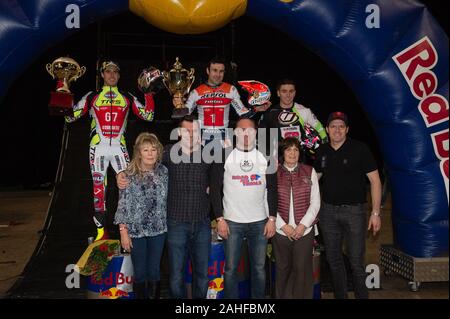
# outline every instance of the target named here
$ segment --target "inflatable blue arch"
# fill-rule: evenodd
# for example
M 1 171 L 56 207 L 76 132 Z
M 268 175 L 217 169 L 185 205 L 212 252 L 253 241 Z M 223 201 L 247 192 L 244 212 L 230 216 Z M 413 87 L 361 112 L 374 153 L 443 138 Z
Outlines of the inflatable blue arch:
M 418 257 L 432 257 L 448 254 L 448 205 L 449 104 L 449 46 L 448 37 L 423 4 L 414 0 L 391 1 L 379 0 L 301 0 L 287 1 L 263 0 L 248 0 L 246 14 L 288 34 L 314 52 L 335 69 L 354 91 L 365 111 L 376 133 L 392 181 L 394 242 L 405 253 Z M 10 84 L 46 49 L 78 30 L 65 28 L 66 11 L 67 4 L 77 4 L 80 8 L 82 26 L 129 9 L 127 0 L 13 0 L 0 2 L 0 98 L 5 94 Z M 380 28 L 370 28 L 366 27 L 367 9 L 369 5 L 377 5 L 380 11 Z

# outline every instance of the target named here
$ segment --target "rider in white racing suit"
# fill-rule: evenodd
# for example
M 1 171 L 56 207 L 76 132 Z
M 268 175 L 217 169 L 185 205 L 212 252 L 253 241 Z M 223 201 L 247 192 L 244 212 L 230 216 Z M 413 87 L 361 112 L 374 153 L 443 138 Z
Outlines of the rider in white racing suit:
M 110 163 L 117 174 L 125 169 L 130 161 L 125 142 L 124 134 L 130 108 L 140 118 L 146 121 L 152 121 L 154 117 L 154 102 L 152 93 L 145 94 L 145 107 L 140 103 L 135 96 L 118 90 L 117 84 L 120 77 L 120 69 L 117 63 L 110 61 L 103 63 L 101 67 L 101 75 L 104 81 L 101 91 L 88 93 L 73 107 L 74 115 L 65 117 L 68 123 L 76 121 L 89 111 L 89 115 L 92 119 L 91 128 L 90 155 L 89 155 L 91 172 L 93 181 L 94 212 L 94 221 L 97 227 L 97 236 L 95 240 L 106 239 L 108 235 L 104 228 L 106 208 L 105 193 L 107 170 Z
M 321 144 L 327 142 L 327 136 L 326 131 L 323 126 L 310 109 L 294 101 L 296 94 L 296 85 L 294 81 L 290 79 L 282 79 L 277 86 L 277 94 L 280 99 L 280 103 L 272 108 L 261 117 L 259 124 L 259 128 L 266 128 L 266 137 L 267 143 L 275 144 L 285 138 L 290 137 L 296 137 L 302 142 L 307 135 L 305 131 L 309 126 L 315 130 L 319 136 Z M 270 128 L 278 128 L 278 137 L 276 141 L 270 140 Z M 305 156 L 311 156 L 311 153 L 306 151 L 304 146 L 302 149 Z M 308 160 L 304 156 L 303 160 Z M 269 149 L 269 145 L 267 145 L 267 149 Z
M 206 70 L 208 77 L 207 82 L 199 86 L 190 93 L 185 105 L 191 114 L 197 107 L 198 112 L 203 144 L 207 144 L 213 140 L 217 140 L 224 141 L 228 139 L 226 132 L 229 122 L 229 114 L 231 104 L 239 116 L 252 117 L 258 112 L 263 112 L 268 108 L 270 104 L 265 104 L 259 107 L 255 107 L 253 111 L 244 106 L 240 98 L 240 96 L 236 87 L 223 81 L 225 70 L 225 63 L 220 59 L 210 61 Z

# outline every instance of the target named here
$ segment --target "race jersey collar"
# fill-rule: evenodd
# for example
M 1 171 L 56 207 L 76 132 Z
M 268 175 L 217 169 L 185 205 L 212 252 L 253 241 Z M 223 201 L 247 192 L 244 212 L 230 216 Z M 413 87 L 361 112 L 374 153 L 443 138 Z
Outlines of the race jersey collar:
M 105 85 L 103 86 L 101 91 L 103 92 L 108 91 L 113 91 L 118 93 L 119 91 L 118 87 L 116 86 L 111 86 Z
M 215 89 L 221 86 L 224 82 L 218 83 L 220 84 L 214 85 L 211 84 L 207 81 L 205 81 L 204 84 L 207 85 L 207 86 Z
M 294 100 L 292 104 L 290 107 L 286 108 L 284 108 L 283 105 L 282 107 L 280 102 L 278 105 L 281 111 L 282 110 L 292 111 L 295 105 L 295 104 Z

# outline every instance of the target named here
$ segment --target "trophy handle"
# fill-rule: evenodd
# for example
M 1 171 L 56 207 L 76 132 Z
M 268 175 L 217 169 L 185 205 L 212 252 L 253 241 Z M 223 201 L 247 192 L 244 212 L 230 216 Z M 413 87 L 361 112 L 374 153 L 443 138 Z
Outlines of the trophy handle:
M 55 76 L 52 69 L 52 65 L 51 63 L 47 63 L 46 65 L 46 69 L 48 73 L 52 76 L 53 79 L 55 79 Z
M 169 92 L 171 92 L 168 84 L 169 80 L 168 77 L 169 73 L 166 71 L 162 71 L 163 81 L 163 83 L 166 88 Z
M 86 67 L 84 66 L 80 67 L 79 67 L 76 75 L 73 76 L 69 81 L 69 82 L 74 81 L 75 81 L 82 76 L 83 76 L 86 71 Z
M 188 73 L 188 78 L 190 81 L 189 85 L 187 89 L 187 93 L 191 92 L 190 91 L 190 89 L 195 80 L 195 76 L 194 75 L 195 69 L 193 68 L 191 68 L 189 74 Z
M 83 76 L 86 71 L 86 67 L 84 66 L 80 67 L 80 68 L 78 72 L 77 77 L 78 78 L 82 76 Z

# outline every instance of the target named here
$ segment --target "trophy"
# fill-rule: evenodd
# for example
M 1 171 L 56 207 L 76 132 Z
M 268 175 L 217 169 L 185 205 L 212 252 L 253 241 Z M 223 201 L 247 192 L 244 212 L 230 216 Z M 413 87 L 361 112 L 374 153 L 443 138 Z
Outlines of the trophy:
M 177 57 L 172 69 L 169 72 L 165 71 L 162 72 L 163 76 L 163 80 L 164 84 L 173 97 L 177 97 L 180 98 L 180 102 L 175 107 L 173 111 L 172 118 L 180 118 L 188 114 L 189 110 L 184 107 L 183 98 L 188 94 L 191 87 L 195 79 L 194 74 L 195 71 L 192 67 L 189 71 L 183 68 L 181 63 L 179 62 L 179 58 Z
M 68 57 L 60 57 L 53 61 L 54 62 L 46 64 L 46 70 L 53 78 L 57 80 L 56 92 L 51 92 L 51 95 L 49 105 L 49 110 L 51 115 L 66 115 L 73 116 L 73 95 L 69 89 L 70 84 L 84 74 L 86 70 L 85 66 L 80 67 L 76 61 Z

